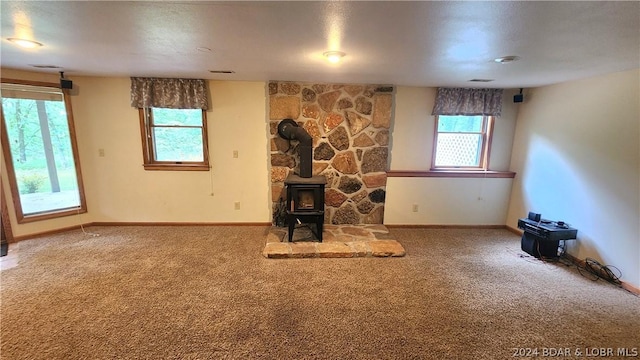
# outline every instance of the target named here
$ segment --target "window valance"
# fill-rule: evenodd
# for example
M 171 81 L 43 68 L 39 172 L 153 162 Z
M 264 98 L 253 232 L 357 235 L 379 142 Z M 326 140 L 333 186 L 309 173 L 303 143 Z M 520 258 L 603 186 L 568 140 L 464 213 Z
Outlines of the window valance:
M 137 108 L 147 108 L 152 107 L 161 108 L 184 109 L 208 109 L 208 99 L 206 87 L 206 81 L 201 79 L 184 79 L 162 78 L 149 78 L 131 77 L 131 106 Z
M 501 116 L 503 89 L 487 89 L 465 88 L 438 88 L 437 91 L 435 104 L 431 115 L 465 115 L 469 116 L 474 115 Z

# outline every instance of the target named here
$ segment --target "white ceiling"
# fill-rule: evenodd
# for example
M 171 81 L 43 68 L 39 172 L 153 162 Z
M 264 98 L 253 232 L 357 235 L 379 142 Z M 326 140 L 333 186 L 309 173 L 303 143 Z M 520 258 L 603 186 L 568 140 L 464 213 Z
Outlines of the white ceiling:
M 505 2 L 295 1 L 269 2 L 156 1 L 132 2 L 110 1 L 3 1 L 1 5 L 1 67 L 56 73 L 62 70 L 70 80 L 74 75 L 174 77 L 239 80 L 286 80 L 310 82 L 370 83 L 419 86 L 497 87 L 506 88 L 534 87 L 640 67 L 640 1 L 622 2 Z M 24 50 L 7 41 L 8 37 L 27 37 L 42 43 L 43 47 L 33 50 Z M 338 65 L 328 63 L 321 55 L 328 50 L 339 50 L 348 53 Z M 522 60 L 509 64 L 497 64 L 492 59 L 506 55 L 518 55 Z M 209 70 L 234 70 L 235 74 L 211 74 Z M 495 79 L 488 83 L 469 83 L 469 79 Z M 34 65 L 54 65 L 62 69 L 38 69 Z M 210 52 L 198 51 L 198 47 L 211 48 Z

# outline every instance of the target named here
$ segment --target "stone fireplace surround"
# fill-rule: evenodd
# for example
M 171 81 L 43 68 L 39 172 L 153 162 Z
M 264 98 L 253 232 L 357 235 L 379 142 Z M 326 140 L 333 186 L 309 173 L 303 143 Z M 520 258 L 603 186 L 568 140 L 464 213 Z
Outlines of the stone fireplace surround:
M 323 175 L 327 181 L 325 195 L 325 223 L 337 225 L 346 224 L 383 224 L 386 187 L 386 173 L 388 166 L 391 121 L 394 99 L 394 87 L 385 85 L 333 84 L 270 81 L 268 85 L 269 99 L 269 130 L 273 223 L 279 225 L 279 218 L 286 196 L 284 181 L 290 173 L 298 171 L 297 141 L 291 141 L 281 138 L 277 131 L 277 124 L 284 119 L 293 119 L 313 137 L 313 175 Z

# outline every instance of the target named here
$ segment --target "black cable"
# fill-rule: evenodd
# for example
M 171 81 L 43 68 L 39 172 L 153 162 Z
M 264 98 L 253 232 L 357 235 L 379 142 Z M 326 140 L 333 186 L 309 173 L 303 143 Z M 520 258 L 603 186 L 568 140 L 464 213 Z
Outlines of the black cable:
M 591 280 L 596 281 L 601 278 L 615 285 L 622 286 L 621 278 L 622 274 L 621 270 L 612 265 L 603 265 L 594 259 L 592 258 L 585 258 L 584 267 L 567 258 L 567 245 L 565 240 L 561 240 L 562 242 L 557 249 L 557 256 L 549 258 L 542 255 L 540 249 L 540 241 L 536 242 L 536 250 L 541 261 L 554 261 L 569 266 L 575 265 L 582 276 L 591 278 Z
M 591 280 L 596 281 L 601 278 L 609 282 L 617 285 L 621 285 L 620 277 L 623 276 L 621 272 L 617 267 L 610 265 L 602 265 L 597 261 L 591 258 L 586 258 L 584 263 L 584 267 L 577 266 L 579 273 L 583 276 L 588 277 L 584 274 L 586 273 Z M 614 270 L 619 274 L 615 275 L 613 270 Z

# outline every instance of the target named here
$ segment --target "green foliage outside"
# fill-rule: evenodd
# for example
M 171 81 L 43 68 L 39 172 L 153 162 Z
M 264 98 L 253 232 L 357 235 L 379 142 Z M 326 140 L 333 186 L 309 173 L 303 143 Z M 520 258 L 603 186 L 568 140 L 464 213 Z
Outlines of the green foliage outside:
M 48 177 L 38 172 L 30 171 L 22 171 L 18 176 L 19 188 L 21 194 L 29 194 L 36 193 L 44 184 Z
M 157 108 L 152 108 L 153 113 L 154 125 L 170 125 L 193 126 L 202 126 L 202 110 L 198 109 L 179 109 Z
M 38 189 L 37 193 L 48 193 L 52 192 L 51 183 L 49 180 L 49 176 L 46 167 L 45 169 L 21 171 L 20 172 L 16 171 L 16 175 L 18 178 L 18 186 L 20 194 L 33 193 L 33 192 L 26 192 L 27 182 L 23 181 L 25 174 L 29 177 L 36 177 L 45 179 Z M 75 169 L 69 167 L 68 169 L 58 170 L 57 174 L 61 191 L 73 191 L 78 189 Z
M 175 109 L 153 108 L 153 131 L 156 161 L 203 161 L 202 111 L 199 109 Z
M 51 192 L 51 184 L 47 167 L 44 142 L 36 100 L 28 99 L 2 98 L 4 118 L 6 122 L 11 154 L 18 184 L 20 194 L 41 192 L 42 193 Z M 77 190 L 77 181 L 65 106 L 63 101 L 56 101 L 44 100 L 44 105 L 51 142 L 51 149 L 54 159 L 61 191 L 70 190 Z

